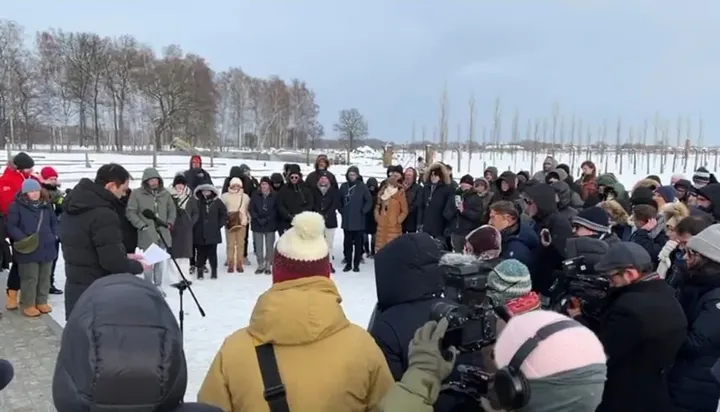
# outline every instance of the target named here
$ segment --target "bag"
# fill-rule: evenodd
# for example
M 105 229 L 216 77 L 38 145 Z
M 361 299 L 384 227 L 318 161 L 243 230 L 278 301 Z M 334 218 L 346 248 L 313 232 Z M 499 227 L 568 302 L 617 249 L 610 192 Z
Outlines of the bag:
M 242 208 L 243 204 L 243 200 L 244 196 L 241 196 L 241 201 L 237 211 L 230 212 L 228 215 L 228 220 L 227 227 L 230 231 L 235 230 L 241 229 L 242 220 L 241 217 L 240 212 Z
M 280 375 L 274 350 L 272 343 L 266 343 L 255 347 L 256 354 L 264 388 L 263 396 L 271 412 L 290 412 L 285 385 L 283 383 Z
M 38 249 L 39 245 L 39 232 L 44 216 L 44 209 L 40 211 L 40 215 L 36 230 L 34 233 L 20 240 L 14 242 L 13 245 L 14 249 L 19 253 L 24 254 L 28 254 L 32 253 Z

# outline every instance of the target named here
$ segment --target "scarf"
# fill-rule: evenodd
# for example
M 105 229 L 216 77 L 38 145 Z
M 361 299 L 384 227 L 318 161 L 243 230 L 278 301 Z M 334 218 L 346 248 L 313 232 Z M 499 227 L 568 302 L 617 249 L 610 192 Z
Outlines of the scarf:
M 532 395 L 529 403 L 526 407 L 516 410 L 520 412 L 594 412 L 601 401 L 606 378 L 606 364 L 592 364 L 587 366 L 559 373 L 546 377 L 529 381 Z
M 178 208 L 185 211 L 188 200 L 191 194 L 190 189 L 186 186 L 180 194 L 173 188 L 169 191 L 175 202 Z
M 318 188 L 323 196 L 325 196 L 328 190 L 329 190 L 329 186 L 326 186 L 318 185 Z

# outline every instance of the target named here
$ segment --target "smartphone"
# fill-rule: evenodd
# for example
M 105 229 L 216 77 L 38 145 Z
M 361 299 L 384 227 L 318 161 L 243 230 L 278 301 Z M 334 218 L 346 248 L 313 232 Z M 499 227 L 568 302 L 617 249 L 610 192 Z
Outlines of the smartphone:
M 462 203 L 462 197 L 460 195 L 456 195 L 455 198 L 455 203 L 456 207 L 460 206 Z

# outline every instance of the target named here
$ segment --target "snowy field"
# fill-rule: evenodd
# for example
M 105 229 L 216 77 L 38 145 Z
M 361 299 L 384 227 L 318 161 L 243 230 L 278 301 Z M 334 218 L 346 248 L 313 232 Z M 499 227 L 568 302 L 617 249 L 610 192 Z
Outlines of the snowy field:
M 206 314 L 205 319 L 200 316 L 189 294 L 184 297 L 185 312 L 185 350 L 189 371 L 187 399 L 194 399 L 214 355 L 226 336 L 247 325 L 257 297 L 272 285 L 270 276 L 253 274 L 256 264 L 250 244 L 250 266 L 245 268 L 245 273 L 226 274 L 220 267 L 219 279 L 194 282 L 193 289 Z M 85 155 L 81 153 L 54 153 L 30 152 L 36 161 L 36 171 L 45 166 L 52 166 L 57 170 L 63 188 L 73 187 L 82 177 L 94 178 L 96 168 L 105 163 L 114 162 L 124 165 L 136 179 L 130 185 L 138 188 L 143 169 L 152 164 L 151 156 L 104 154 L 90 154 L 91 168 L 85 168 Z M 342 245 L 342 232 L 338 229 L 332 254 L 336 257 L 333 263 L 338 271 L 333 277 L 343 298 L 342 304 L 348 318 L 353 322 L 363 326 L 367 325 L 376 299 L 374 279 L 373 260 L 367 258 L 359 273 L 341 273 Z M 456 179 L 468 172 L 474 176 L 481 176 L 486 166 L 495 165 L 502 171 L 511 167 L 513 171 L 524 170 L 538 170 L 541 166 L 545 156 L 536 156 L 537 163 L 534 168 L 529 164 L 531 156 L 525 154 L 497 156 L 487 153 L 474 154 L 471 164 L 467 166 L 467 154 L 462 154 L 462 167 L 454 173 Z M 231 167 L 244 163 L 251 167 L 253 175 L 258 178 L 282 170 L 283 162 L 271 162 L 216 158 L 213 167 L 209 167 L 209 161 L 205 158 L 204 167 L 212 175 L 214 183 L 219 186 Z M 175 174 L 188 168 L 189 155 L 165 156 L 158 159 L 158 169 L 167 186 Z M 374 177 L 381 179 L 385 177 L 385 170 L 381 165 L 379 153 L 355 156 L 353 163 L 359 165 L 363 178 Z M 54 310 L 51 315 L 61 326 L 65 323 L 63 296 L 50 295 Z M 167 287 L 168 302 L 177 317 L 179 307 L 179 298 L 175 290 Z M 628 189 L 647 174 L 632 175 L 626 173 L 618 177 Z M 65 278 L 61 256 L 56 273 L 56 285 L 63 289 Z M 407 154 L 396 161 L 405 166 L 413 166 L 417 155 Z M 335 166 L 330 168 L 342 183 L 347 166 Z M 570 155 L 557 153 L 557 161 L 570 163 Z M 457 159 L 447 152 L 446 162 L 457 168 Z M 225 260 L 225 247 L 221 244 L 218 248 L 218 257 L 221 262 Z M 606 171 L 617 172 L 613 156 Z M 312 171 L 312 166 L 301 165 L 304 175 Z M 672 173 L 665 173 L 661 178 L 667 183 Z M 626 158 L 624 170 L 632 170 Z M 585 159 L 576 160 L 576 168 Z M 659 166 L 659 162 L 652 158 L 651 164 L 655 163 Z M 593 159 L 601 167 L 599 159 Z M 637 169 L 646 170 L 645 165 Z

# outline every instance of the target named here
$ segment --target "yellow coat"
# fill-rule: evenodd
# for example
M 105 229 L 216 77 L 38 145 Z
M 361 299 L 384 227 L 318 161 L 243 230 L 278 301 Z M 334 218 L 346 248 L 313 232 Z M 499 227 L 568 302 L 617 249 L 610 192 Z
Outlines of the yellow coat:
M 260 296 L 252 313 L 249 326 L 239 330 L 227 337 L 212 363 L 198 395 L 198 401 L 216 406 L 227 412 L 264 412 L 270 411 L 263 397 L 263 385 L 254 347 L 269 342 L 274 342 L 279 371 L 286 390 L 290 410 L 301 412 L 361 412 L 377 410 L 382 399 L 395 384 L 384 357 L 373 338 L 362 328 L 349 322 L 340 305 L 341 299 L 333 281 L 325 277 L 318 276 L 277 283 Z

